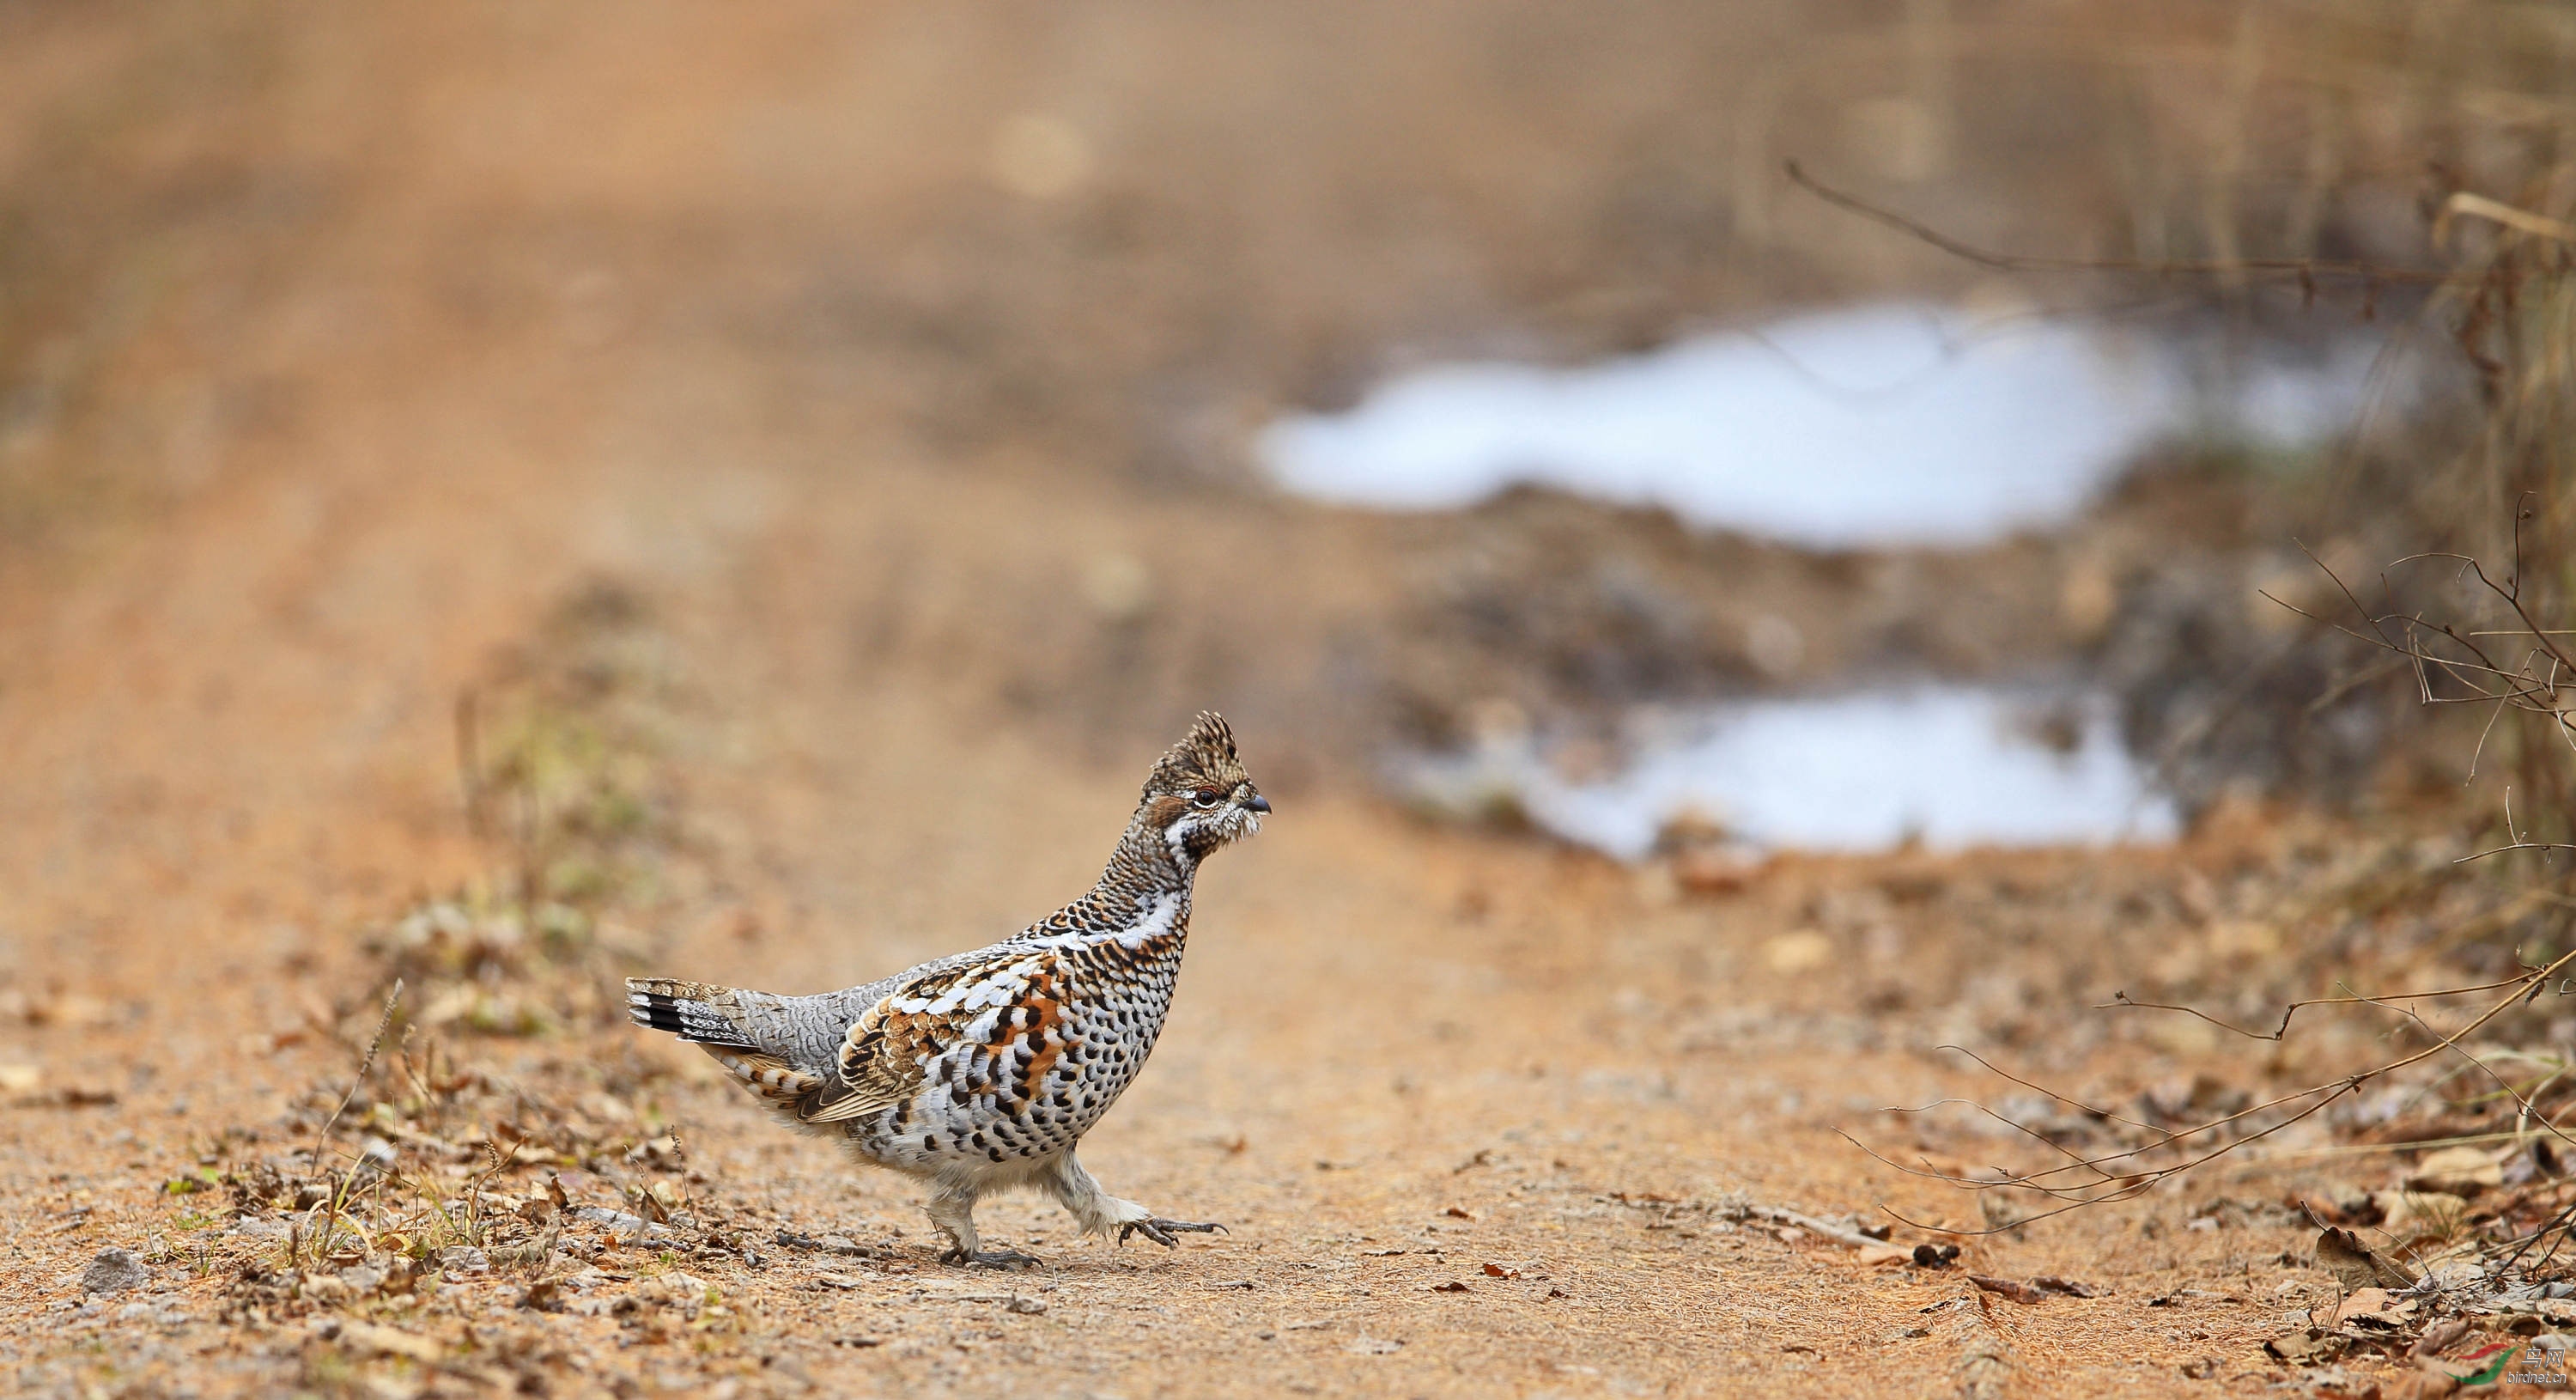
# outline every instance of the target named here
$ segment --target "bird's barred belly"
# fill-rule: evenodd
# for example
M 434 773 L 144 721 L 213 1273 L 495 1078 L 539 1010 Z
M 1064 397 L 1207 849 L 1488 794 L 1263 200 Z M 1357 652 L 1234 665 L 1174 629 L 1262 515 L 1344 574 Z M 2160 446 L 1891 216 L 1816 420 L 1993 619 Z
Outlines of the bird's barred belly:
M 1133 1081 L 1155 1044 L 1168 1002 L 1165 998 L 1089 1009 L 1088 1013 L 1068 1016 L 1044 1037 L 954 1045 L 927 1062 L 920 1089 L 913 1097 L 852 1126 L 852 1136 L 866 1156 L 886 1165 L 924 1170 L 976 1162 L 995 1164 L 1049 1159 L 1073 1147 Z

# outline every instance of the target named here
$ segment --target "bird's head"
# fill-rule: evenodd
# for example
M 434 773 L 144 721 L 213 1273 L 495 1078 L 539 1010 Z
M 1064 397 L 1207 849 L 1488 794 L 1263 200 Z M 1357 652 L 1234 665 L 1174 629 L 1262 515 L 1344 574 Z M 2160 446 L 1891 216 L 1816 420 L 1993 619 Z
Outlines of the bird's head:
M 1218 847 L 1256 833 L 1271 804 L 1255 788 L 1240 762 L 1233 734 L 1223 717 L 1202 711 L 1185 737 L 1159 759 L 1144 785 L 1138 819 L 1160 837 L 1177 858 L 1192 865 Z

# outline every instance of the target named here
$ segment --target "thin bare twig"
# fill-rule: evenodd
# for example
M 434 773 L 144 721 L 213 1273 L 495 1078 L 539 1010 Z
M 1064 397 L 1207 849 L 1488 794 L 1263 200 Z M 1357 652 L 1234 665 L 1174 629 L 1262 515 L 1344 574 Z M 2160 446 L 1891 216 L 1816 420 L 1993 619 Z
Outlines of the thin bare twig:
M 2289 1093 L 2179 1132 L 2165 1134 L 2159 1141 L 2030 1173 L 1999 1172 L 1994 1179 L 1978 1179 L 1929 1167 L 1917 1168 L 1893 1161 L 1847 1133 L 1842 1136 L 1873 1158 L 1908 1175 L 1927 1177 L 1967 1190 L 2021 1189 L 2059 1202 L 2053 1208 L 1984 1230 L 1962 1230 L 1919 1223 L 1889 1208 L 1886 1213 L 1911 1226 L 1966 1235 L 1992 1234 L 2083 1208 L 2128 1199 L 2286 1129 L 2375 1080 L 2444 1053 L 2458 1051 L 2462 1043 L 2576 962 L 2576 950 L 2511 980 L 2486 987 L 2396 997 L 2339 999 L 2385 1007 L 2387 1002 L 2510 986 L 2513 990 L 2456 1031 L 2441 1035 L 2410 1010 L 2391 1007 L 2435 1037 L 2431 1045 L 2358 1073 Z M 2113 1171 L 2117 1163 L 2136 1162 L 2147 1153 L 2216 1134 L 2247 1120 L 2302 1100 L 2314 1100 L 2279 1121 L 2198 1152 L 2181 1162 L 2134 1171 Z M 2090 1113 L 2084 1104 L 2009 1074 L 1961 1047 L 1949 1046 L 2003 1077 Z M 2080 1168 L 2114 1183 L 2109 1190 L 2096 1190 L 2103 1182 L 2061 1184 L 2065 1173 Z
M 2254 1039 L 2279 1041 L 2284 1038 L 2292 1017 L 2297 1011 L 2309 1006 L 2351 1004 L 2377 1005 L 2393 1001 L 2436 999 L 2485 991 L 2508 985 L 2522 985 L 2528 980 L 2524 975 L 2461 988 L 2395 994 L 2373 997 L 2357 994 L 2300 1000 L 2288 1004 L 2278 1026 L 2268 1033 L 2243 1028 L 2186 1005 L 2135 1001 L 2124 991 L 2115 991 L 2113 1001 L 2096 1005 L 2097 1010 L 2126 1008 L 2171 1011 L 2190 1015 L 2219 1028 Z
M 2506 834 L 2516 838 L 2509 844 L 2458 858 L 2456 865 L 2516 850 L 2532 850 L 2546 852 L 2576 849 L 2576 845 L 2565 843 L 2530 842 L 2522 839 L 2514 821 L 2511 805 L 2511 793 L 2508 787 L 2504 800 L 2505 814 L 2504 818 Z
M 2395 284 L 2435 285 L 2455 281 L 2458 273 L 2330 259 L 2255 259 L 2152 260 L 2080 258 L 2007 254 L 1970 245 L 1911 218 L 1814 179 L 1796 159 L 1783 161 L 1783 173 L 1794 183 L 1836 207 L 1902 233 L 1960 259 L 1997 271 L 2032 272 L 2136 273 L 2149 275 L 2239 278 L 2252 275 L 2305 284 L 2322 279 L 2376 286 Z

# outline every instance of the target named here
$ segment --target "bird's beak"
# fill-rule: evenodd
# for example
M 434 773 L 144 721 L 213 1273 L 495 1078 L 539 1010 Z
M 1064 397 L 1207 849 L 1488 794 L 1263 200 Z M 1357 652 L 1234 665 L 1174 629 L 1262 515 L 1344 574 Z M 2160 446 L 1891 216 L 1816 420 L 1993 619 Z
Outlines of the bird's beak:
M 1273 810 L 1267 798 L 1255 792 L 1243 804 L 1248 810 L 1258 813 L 1268 813 Z

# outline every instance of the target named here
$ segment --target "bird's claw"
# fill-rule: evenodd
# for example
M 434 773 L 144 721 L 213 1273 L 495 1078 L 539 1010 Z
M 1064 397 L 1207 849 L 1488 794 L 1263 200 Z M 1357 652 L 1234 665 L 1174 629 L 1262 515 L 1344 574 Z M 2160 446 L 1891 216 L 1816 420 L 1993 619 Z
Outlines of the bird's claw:
M 1039 1266 L 1043 1261 L 1037 1257 L 1017 1250 L 983 1250 L 970 1254 L 961 1249 L 953 1248 L 939 1256 L 939 1263 L 987 1268 L 1026 1269 Z
M 1231 1233 L 1223 1225 L 1214 1223 L 1177 1221 L 1158 1218 L 1126 1222 L 1120 1226 L 1118 1242 L 1123 1245 L 1132 1233 L 1140 1233 L 1153 1242 L 1168 1248 L 1176 1247 L 1175 1233 L 1184 1232 L 1197 1233 L 1220 1232 Z

